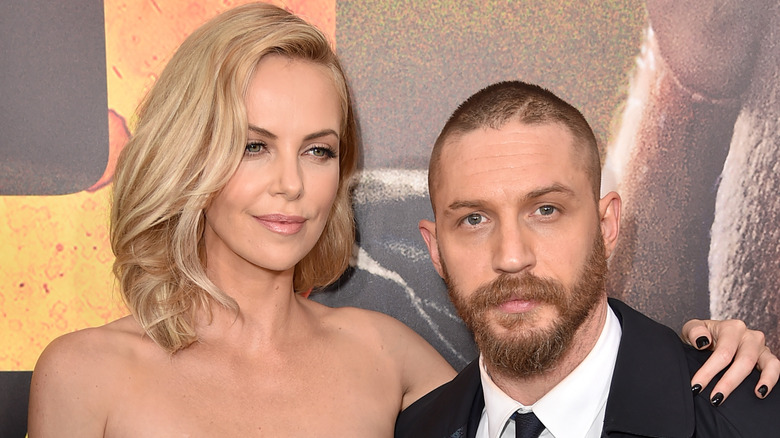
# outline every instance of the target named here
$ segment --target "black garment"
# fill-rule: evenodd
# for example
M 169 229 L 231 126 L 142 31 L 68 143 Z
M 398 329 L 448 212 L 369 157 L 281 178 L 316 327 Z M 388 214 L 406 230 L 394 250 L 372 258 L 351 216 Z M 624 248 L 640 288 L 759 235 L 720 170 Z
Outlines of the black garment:
M 684 344 L 672 330 L 655 322 L 619 301 L 610 299 L 609 304 L 621 322 L 622 336 L 608 398 L 602 437 L 659 437 L 678 438 L 701 437 L 738 437 L 751 438 L 780 437 L 780 396 L 773 393 L 761 401 L 752 392 L 760 375 L 755 370 L 729 397 L 720 407 L 713 407 L 709 401 L 711 390 L 720 374 L 697 396 L 692 396 L 690 379 L 709 356 L 709 352 L 702 352 Z M 408 407 L 398 417 L 395 436 L 399 438 L 466 438 L 475 436 L 484 403 L 478 367 L 478 360 L 474 360 L 450 382 L 441 386 Z
M 545 426 L 543 424 L 533 412 L 529 412 L 525 413 L 515 412 L 511 418 L 514 422 L 515 432 L 515 438 L 538 438 L 541 433 L 545 430 Z

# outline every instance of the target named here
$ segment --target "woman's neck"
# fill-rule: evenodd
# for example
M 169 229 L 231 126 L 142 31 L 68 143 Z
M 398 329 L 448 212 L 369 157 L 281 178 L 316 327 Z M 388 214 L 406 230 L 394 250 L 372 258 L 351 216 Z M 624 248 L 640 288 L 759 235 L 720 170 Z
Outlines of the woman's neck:
M 293 292 L 293 269 L 281 272 L 269 271 L 255 266 L 239 265 L 226 266 L 218 264 L 207 269 L 208 276 L 217 287 L 238 303 L 238 313 L 212 300 L 210 304 L 211 310 L 211 319 L 206 311 L 202 311 L 198 318 L 199 322 L 196 329 L 203 342 L 225 342 L 239 346 L 244 349 L 261 348 L 275 343 L 288 341 L 290 335 L 299 331 L 310 316 L 302 304 L 304 299 Z

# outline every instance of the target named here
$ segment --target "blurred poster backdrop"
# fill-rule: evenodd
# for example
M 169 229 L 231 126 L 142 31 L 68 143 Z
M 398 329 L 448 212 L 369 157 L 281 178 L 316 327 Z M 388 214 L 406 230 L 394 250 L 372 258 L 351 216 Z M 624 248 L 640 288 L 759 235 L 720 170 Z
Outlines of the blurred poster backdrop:
M 459 102 L 484 86 L 500 80 L 519 79 L 543 85 L 581 109 L 597 134 L 604 160 L 603 190 L 619 190 L 624 200 L 621 242 L 611 262 L 610 292 L 677 330 L 688 317 L 738 317 L 767 333 L 770 346 L 777 352 L 780 272 L 780 71 L 780 7 L 777 2 L 754 0 L 739 2 L 573 1 L 290 0 L 277 2 L 309 20 L 332 38 L 351 80 L 363 142 L 363 156 L 355 196 L 359 239 L 353 265 L 337 284 L 311 297 L 332 306 L 357 306 L 389 313 L 418 331 L 458 369 L 477 355 L 470 336 L 454 312 L 417 231 L 418 219 L 432 217 L 425 184 L 428 153 L 438 131 Z M 38 0 L 0 6 L 0 29 L 18 28 L 0 32 L 0 91 L 0 272 L 0 376 L 32 370 L 42 349 L 58 335 L 85 327 L 103 324 L 126 314 L 111 273 L 112 254 L 108 242 L 108 213 L 113 167 L 117 154 L 130 136 L 134 109 L 175 49 L 198 24 L 243 1 L 209 0 L 80 1 L 64 2 Z M 51 29 L 56 23 L 61 33 L 42 34 L 24 29 Z

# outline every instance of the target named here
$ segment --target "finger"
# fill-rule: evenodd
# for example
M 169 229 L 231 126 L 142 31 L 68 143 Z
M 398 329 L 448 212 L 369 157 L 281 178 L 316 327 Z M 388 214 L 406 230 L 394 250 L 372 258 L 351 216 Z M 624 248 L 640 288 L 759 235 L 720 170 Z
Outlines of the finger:
M 767 347 L 759 357 L 757 367 L 762 371 L 758 382 L 755 388 L 756 395 L 760 398 L 765 398 L 772 390 L 778 381 L 778 377 L 780 377 L 780 360 Z
M 713 388 L 710 395 L 710 400 L 713 405 L 718 406 L 722 404 L 727 398 L 754 370 L 760 354 L 752 347 L 758 342 L 757 338 L 763 338 L 763 336 L 752 333 L 746 336 L 731 365 L 728 369 L 718 381 Z M 763 339 L 761 339 L 762 351 L 767 347 L 763 346 Z M 748 348 L 744 348 L 748 342 Z M 754 388 L 756 392 L 758 387 Z
M 685 323 L 682 329 L 682 339 L 687 343 L 699 349 L 703 349 L 710 345 L 712 335 L 706 324 L 702 320 L 694 319 Z
M 692 391 L 695 395 L 708 385 L 714 377 L 731 363 L 736 351 L 736 347 L 730 348 L 727 342 L 719 342 L 718 347 L 703 365 L 694 375 L 691 381 Z M 722 403 L 722 399 L 732 392 L 735 386 L 727 381 L 725 384 L 720 385 L 717 389 L 712 391 L 713 396 L 720 392 L 722 398 L 718 404 Z M 739 373 L 744 373 L 742 378 L 737 381 L 737 385 L 749 372 L 745 374 L 743 366 L 736 369 L 730 378 L 735 379 Z M 749 364 L 751 371 L 755 364 L 755 360 Z M 750 361 L 750 359 L 745 359 L 745 361 Z M 722 378 L 719 385 L 723 380 Z
M 709 327 L 711 333 L 717 340 L 708 346 L 714 352 L 691 379 L 692 391 L 696 394 L 706 387 L 715 376 L 730 365 L 733 360 L 742 362 L 731 374 L 725 382 L 712 392 L 714 397 L 720 390 L 721 394 L 716 398 L 715 405 L 720 404 L 747 375 L 753 369 L 764 346 L 762 332 L 751 332 L 746 329 L 744 322 L 737 320 L 728 320 Z M 697 328 L 697 324 L 693 324 L 689 338 L 695 339 L 702 336 Z M 738 381 L 731 381 L 741 376 Z M 708 322 L 701 322 L 706 326 Z M 737 359 L 734 357 L 738 353 Z

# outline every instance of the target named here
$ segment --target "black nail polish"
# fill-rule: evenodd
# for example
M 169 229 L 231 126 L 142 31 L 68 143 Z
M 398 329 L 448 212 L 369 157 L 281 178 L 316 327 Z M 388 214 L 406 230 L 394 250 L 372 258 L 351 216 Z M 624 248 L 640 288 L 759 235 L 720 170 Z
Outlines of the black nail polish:
M 701 391 L 702 390 L 702 386 L 699 384 L 694 384 L 691 389 L 693 396 L 694 396 L 698 395 Z
M 765 385 L 763 385 L 759 387 L 757 391 L 761 396 L 761 398 L 765 398 L 768 392 L 768 387 Z
M 716 407 L 720 405 L 723 401 L 724 397 L 722 393 L 718 392 L 710 400 L 712 405 Z
M 696 345 L 698 349 L 704 348 L 704 347 L 708 346 L 710 342 L 708 338 L 705 336 L 700 336 L 700 337 L 696 339 Z

